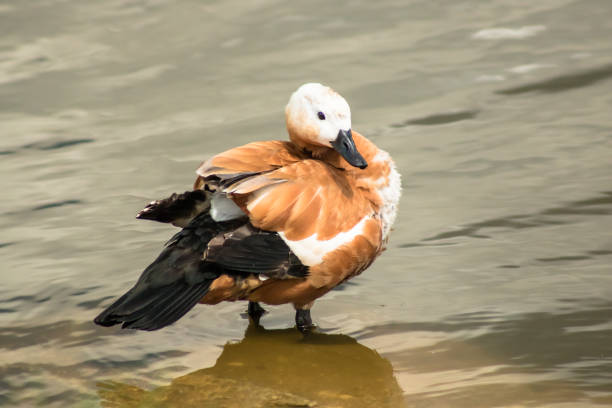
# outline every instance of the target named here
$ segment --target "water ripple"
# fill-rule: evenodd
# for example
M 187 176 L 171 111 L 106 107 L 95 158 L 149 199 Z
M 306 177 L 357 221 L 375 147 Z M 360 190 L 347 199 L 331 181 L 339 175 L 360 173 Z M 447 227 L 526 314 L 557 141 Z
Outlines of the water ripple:
M 76 199 L 67 199 L 69 200 L 64 200 L 56 202 L 49 203 L 37 206 L 33 208 L 32 207 L 32 211 L 39 211 L 48 209 L 53 208 L 64 207 L 62 206 L 81 204 L 83 203 L 83 201 Z
M 443 232 L 422 240 L 425 241 L 432 241 L 460 237 L 483 238 L 490 238 L 490 236 L 482 233 L 483 230 L 495 228 L 501 228 L 502 230 L 510 230 L 540 227 L 545 226 L 566 224 L 572 222 L 566 218 L 551 218 L 551 216 L 568 215 L 608 215 L 612 214 L 612 192 L 602 192 L 603 197 L 600 196 L 588 199 L 574 201 L 564 205 L 543 210 L 533 214 L 520 214 L 490 219 L 474 223 L 468 224 L 454 231 Z M 406 247 L 405 243 L 402 247 Z
M 588 70 L 582 72 L 566 74 L 520 86 L 505 89 L 495 92 L 504 95 L 514 95 L 537 91 L 548 93 L 555 93 L 588 86 L 592 85 L 598 82 L 606 80 L 612 77 L 612 65 L 606 65 L 601 67 Z
M 424 117 L 407 120 L 401 123 L 393 124 L 390 127 L 397 128 L 405 127 L 411 125 L 419 125 L 426 126 L 446 124 L 475 118 L 479 112 L 478 110 L 468 110 L 449 113 L 441 113 L 429 115 Z

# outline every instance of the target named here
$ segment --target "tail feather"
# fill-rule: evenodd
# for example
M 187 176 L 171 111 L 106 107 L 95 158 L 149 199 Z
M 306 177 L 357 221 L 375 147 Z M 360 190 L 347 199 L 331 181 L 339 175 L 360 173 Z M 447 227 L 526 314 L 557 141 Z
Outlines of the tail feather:
M 185 314 L 196 304 L 201 300 L 208 291 L 211 282 L 210 282 L 204 287 L 194 287 L 185 295 L 185 300 L 182 302 L 176 302 L 164 310 L 160 315 L 156 316 L 156 321 L 162 327 L 172 323 Z
M 195 306 L 198 302 L 207 292 L 211 282 L 210 281 L 203 284 L 186 288 L 181 288 L 178 295 L 174 298 L 167 298 L 167 301 L 163 301 L 158 303 L 148 312 L 143 313 L 137 320 L 126 320 L 121 327 L 126 328 L 145 330 L 157 330 L 173 323 L 179 319 Z
M 158 288 L 147 296 L 147 301 L 135 307 L 130 291 L 124 295 L 93 320 L 104 327 L 122 323 L 122 328 L 138 329 L 150 331 L 160 329 L 175 322 L 191 310 L 207 292 L 212 280 L 208 280 L 196 285 L 190 285 L 185 282 L 176 282 L 164 288 Z

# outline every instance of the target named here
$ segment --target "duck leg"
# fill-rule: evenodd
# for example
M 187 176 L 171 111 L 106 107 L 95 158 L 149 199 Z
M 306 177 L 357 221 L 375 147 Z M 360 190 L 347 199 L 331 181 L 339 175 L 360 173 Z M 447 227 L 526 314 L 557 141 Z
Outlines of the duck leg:
M 304 334 L 306 334 L 312 331 L 317 327 L 312 322 L 310 310 L 314 301 L 306 305 L 298 305 L 294 304 L 296 311 L 295 319 L 296 323 L 297 329 Z
M 248 308 L 248 312 L 247 310 L 248 315 L 256 325 L 259 325 L 259 322 L 262 315 L 266 313 L 266 310 L 257 302 L 249 301 Z

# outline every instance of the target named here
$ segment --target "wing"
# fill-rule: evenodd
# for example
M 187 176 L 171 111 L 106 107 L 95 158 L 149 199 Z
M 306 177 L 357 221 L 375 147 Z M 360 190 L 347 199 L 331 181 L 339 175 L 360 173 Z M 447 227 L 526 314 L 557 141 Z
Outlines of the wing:
M 344 171 L 317 160 L 304 160 L 285 167 L 227 187 L 226 191 L 237 198 L 238 205 L 242 204 L 254 226 L 262 229 L 280 232 L 287 239 L 293 241 L 301 240 L 314 235 L 320 240 L 329 240 L 341 233 L 348 231 L 372 212 L 372 205 L 353 184 L 351 179 L 345 176 Z
M 250 143 L 219 154 L 204 162 L 196 171 L 199 176 L 193 189 L 201 189 L 203 185 L 216 186 L 225 186 L 269 172 L 299 161 L 305 157 L 291 143 L 280 141 L 263 141 Z
M 282 279 L 294 277 L 307 277 L 309 267 L 305 267 L 276 232 L 264 231 L 253 227 L 249 222 L 231 231 L 219 234 L 209 241 L 204 257 L 206 262 L 213 263 L 229 273 L 252 273 L 278 279 Z
M 227 151 L 205 162 L 198 170 L 199 177 L 195 187 L 211 186 L 225 193 L 247 214 L 252 225 L 260 230 L 277 232 L 304 264 L 313 265 L 330 249 L 338 247 L 363 231 L 363 222 L 368 221 L 374 212 L 372 202 L 345 170 L 334 167 L 322 161 L 312 159 L 306 154 L 295 151 L 291 144 L 282 142 L 258 142 Z
M 105 326 L 121 324 L 123 328 L 129 328 L 145 330 L 156 330 L 173 323 L 184 315 L 206 295 L 215 289 L 217 279 L 224 280 L 223 276 L 229 277 L 234 291 L 229 291 L 227 295 L 229 300 L 237 300 L 231 296 L 239 296 L 242 288 L 239 282 L 254 274 L 277 279 L 300 278 L 307 276 L 309 269 L 300 262 L 277 233 L 258 230 L 250 225 L 244 218 L 220 223 L 213 220 L 208 213 L 203 213 L 192 220 L 189 225 L 173 236 L 155 261 L 145 269 L 134 287 L 118 299 L 94 319 L 96 323 Z M 254 279 L 256 288 L 264 279 Z

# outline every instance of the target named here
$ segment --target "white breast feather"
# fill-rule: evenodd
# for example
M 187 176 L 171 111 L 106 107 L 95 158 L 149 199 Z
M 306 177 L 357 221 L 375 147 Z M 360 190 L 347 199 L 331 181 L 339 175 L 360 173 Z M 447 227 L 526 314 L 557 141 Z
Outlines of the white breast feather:
M 379 149 L 379 153 L 374 157 L 374 161 L 382 161 L 388 164 L 390 168 L 390 172 L 388 178 L 388 182 L 383 178 L 380 179 L 377 190 L 382 199 L 383 203 L 380 214 L 382 222 L 382 236 L 383 242 L 386 240 L 397 215 L 397 208 L 401 194 L 401 176 L 397 171 L 395 165 L 390 156 L 387 152 Z

